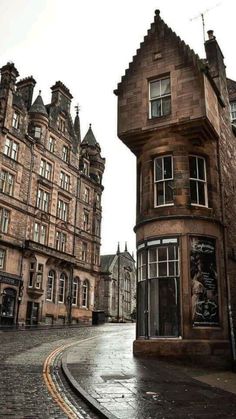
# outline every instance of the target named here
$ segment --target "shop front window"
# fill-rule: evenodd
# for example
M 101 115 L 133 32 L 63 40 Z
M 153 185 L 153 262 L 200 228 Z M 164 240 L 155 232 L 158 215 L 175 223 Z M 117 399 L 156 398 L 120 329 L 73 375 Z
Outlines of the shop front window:
M 137 302 L 138 316 L 138 336 L 147 336 L 151 338 L 156 337 L 179 337 L 179 251 L 177 238 L 163 238 L 149 241 L 145 244 L 145 248 L 139 248 L 138 255 L 138 298 Z M 145 321 L 145 315 L 149 317 Z

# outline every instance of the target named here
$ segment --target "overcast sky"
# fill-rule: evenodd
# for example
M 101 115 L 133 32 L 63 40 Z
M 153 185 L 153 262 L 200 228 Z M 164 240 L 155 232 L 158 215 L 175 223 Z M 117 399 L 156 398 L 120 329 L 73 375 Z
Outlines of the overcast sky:
M 131 252 L 135 250 L 135 236 L 132 229 L 135 223 L 136 180 L 135 158 L 117 137 L 116 107 L 117 99 L 113 92 L 153 21 L 155 9 L 160 9 L 161 16 L 165 21 L 200 57 L 204 58 L 202 23 L 200 15 L 204 11 L 206 30 L 213 29 L 225 57 L 228 78 L 236 79 L 235 29 L 236 0 L 200 0 L 196 1 L 182 0 L 78 0 L 6 0 L 0 0 L 0 67 L 8 61 L 14 62 L 22 78 L 32 74 L 36 80 L 35 97 L 41 89 L 45 104 L 50 101 L 50 87 L 58 80 L 64 82 L 74 97 L 71 110 L 74 116 L 74 106 L 79 102 L 82 136 L 86 135 L 90 122 L 96 138 L 102 149 L 102 154 L 106 159 L 106 168 L 103 183 L 105 188 L 103 196 L 102 254 L 115 252 L 119 240 L 123 251 L 125 240 Z

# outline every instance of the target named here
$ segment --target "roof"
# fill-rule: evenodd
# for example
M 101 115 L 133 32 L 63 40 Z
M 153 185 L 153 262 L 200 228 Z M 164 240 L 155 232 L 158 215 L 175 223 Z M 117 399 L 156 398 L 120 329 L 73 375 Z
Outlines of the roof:
M 89 127 L 89 128 L 82 142 L 82 145 L 87 145 L 97 147 L 95 146 L 99 146 L 98 142 L 97 142 L 92 130 L 91 125 L 91 123 Z
M 101 270 L 104 272 L 108 272 L 111 265 L 113 261 L 115 256 L 117 255 L 115 254 L 111 255 L 102 255 L 101 258 Z
M 235 81 L 231 79 L 227 78 L 227 86 L 229 97 L 229 101 L 236 100 L 236 81 Z
M 44 104 L 41 96 L 41 92 L 39 92 L 39 94 L 34 102 L 30 108 L 29 113 L 39 113 L 48 117 L 48 114 L 46 108 Z
M 148 44 L 151 38 L 162 31 L 168 32 L 168 35 L 173 37 L 188 59 L 192 61 L 193 65 L 198 67 L 199 71 L 204 69 L 208 74 L 208 69 L 207 64 L 204 60 L 199 58 L 198 54 L 195 53 L 175 32 L 161 19 L 159 10 L 155 10 L 155 16 L 154 20 L 143 41 L 140 45 L 140 47 L 137 51 L 125 72 L 125 74 L 122 78 L 120 83 L 118 85 L 118 89 L 113 93 L 117 94 L 118 93 L 123 81 L 125 81 L 132 72 L 136 63 L 137 58 L 141 50 L 147 46 L 148 49 Z

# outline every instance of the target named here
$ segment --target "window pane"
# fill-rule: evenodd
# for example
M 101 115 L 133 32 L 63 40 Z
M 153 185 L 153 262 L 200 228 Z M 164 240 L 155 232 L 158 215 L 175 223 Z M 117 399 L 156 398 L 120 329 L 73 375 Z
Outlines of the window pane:
M 138 313 L 137 311 L 138 319 L 138 331 L 137 329 L 138 336 L 144 336 L 145 334 L 145 320 L 144 316 L 145 306 L 145 282 L 143 281 L 138 283 L 137 292 L 137 303 Z
M 150 281 L 150 287 L 149 300 L 150 310 L 149 308 L 150 314 L 150 336 L 154 337 L 155 336 L 159 336 L 159 315 L 158 317 L 159 309 L 159 293 L 158 280 L 154 279 Z
M 169 262 L 169 276 L 174 276 L 176 275 L 175 270 L 175 262 Z
M 162 115 L 161 110 L 161 99 L 157 99 L 159 100 L 153 100 L 151 103 L 151 117 L 160 117 Z
M 154 248 L 150 249 L 149 250 L 149 262 L 152 262 L 157 260 L 157 257 L 156 248 L 152 249 Z
M 204 165 L 205 167 L 204 163 L 204 159 L 200 158 L 198 158 L 198 178 L 204 180 L 205 180 L 205 174 Z
M 167 276 L 167 262 L 161 262 L 161 264 L 160 262 L 158 266 L 159 270 L 159 274 L 158 276 L 160 277 Z
M 165 95 L 170 93 L 170 79 L 168 78 L 166 79 L 162 79 L 161 82 L 161 95 Z
M 151 83 L 150 84 L 150 98 L 152 98 L 159 97 L 160 95 L 160 81 L 156 81 Z
M 201 205 L 205 205 L 205 186 L 204 182 L 198 182 L 198 186 L 199 198 L 199 204 Z
M 168 254 L 169 260 L 175 260 L 176 258 L 176 247 L 174 246 L 169 245 L 168 250 Z
M 178 336 L 179 332 L 178 321 L 178 298 L 177 281 L 174 279 L 163 279 L 159 281 L 159 312 L 160 332 L 160 336 Z
M 190 183 L 190 187 L 191 201 L 193 203 L 197 203 L 197 183 L 196 181 L 192 181 L 191 179 Z
M 164 157 L 164 179 L 167 179 L 172 178 L 172 157 L 170 156 L 166 157 Z
M 160 182 L 156 184 L 156 190 L 157 198 L 156 196 L 157 204 L 158 205 L 163 205 L 164 203 L 164 193 L 163 182 Z
M 158 250 L 158 259 L 159 261 L 163 261 L 167 260 L 167 247 L 159 247 Z
M 156 177 L 155 179 L 156 181 L 161 180 L 163 179 L 162 162 L 163 159 L 162 158 L 158 158 L 156 159 L 155 160 L 155 177 Z
M 173 202 L 173 181 L 169 181 L 165 182 L 165 204 L 169 204 Z
M 153 263 L 149 264 L 149 277 L 152 278 L 158 277 L 157 276 L 157 265 L 156 263 Z
M 163 98 L 162 99 L 162 115 L 169 115 L 171 112 L 171 101 L 170 97 L 165 97 Z
M 197 178 L 197 171 L 196 158 L 192 156 L 189 157 L 190 174 L 190 178 Z

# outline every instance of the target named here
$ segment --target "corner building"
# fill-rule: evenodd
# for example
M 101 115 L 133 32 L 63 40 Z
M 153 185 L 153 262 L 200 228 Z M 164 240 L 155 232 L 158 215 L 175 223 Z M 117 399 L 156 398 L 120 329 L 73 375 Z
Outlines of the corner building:
M 105 161 L 101 156 L 101 150 L 90 126 L 86 135 L 82 142 L 80 136 L 80 123 L 78 109 L 74 122 L 70 113 L 72 96 L 68 88 L 59 80 L 52 88 L 51 103 L 45 106 L 40 93 L 32 104 L 33 93 L 36 82 L 31 76 L 17 82 L 18 72 L 13 63 L 7 63 L 1 70 L 0 95 L 0 325 L 24 324 L 28 325 L 47 324 L 66 324 L 91 321 L 94 298 L 94 288 L 99 275 L 100 255 L 101 196 L 103 191 L 102 180 Z
M 156 10 L 155 19 L 115 92 L 118 97 L 118 136 L 137 157 L 137 215 L 135 228 L 137 240 L 138 272 L 137 297 L 137 337 L 134 343 L 134 354 L 155 354 L 161 356 L 202 356 L 208 359 L 209 355 L 230 359 L 234 352 L 234 327 L 236 320 L 235 253 L 236 235 L 235 214 L 236 210 L 235 193 L 236 170 L 235 165 L 235 129 L 230 112 L 230 100 L 235 99 L 236 83 L 226 78 L 223 54 L 211 30 L 205 44 L 206 59 L 201 59 L 169 28 Z

